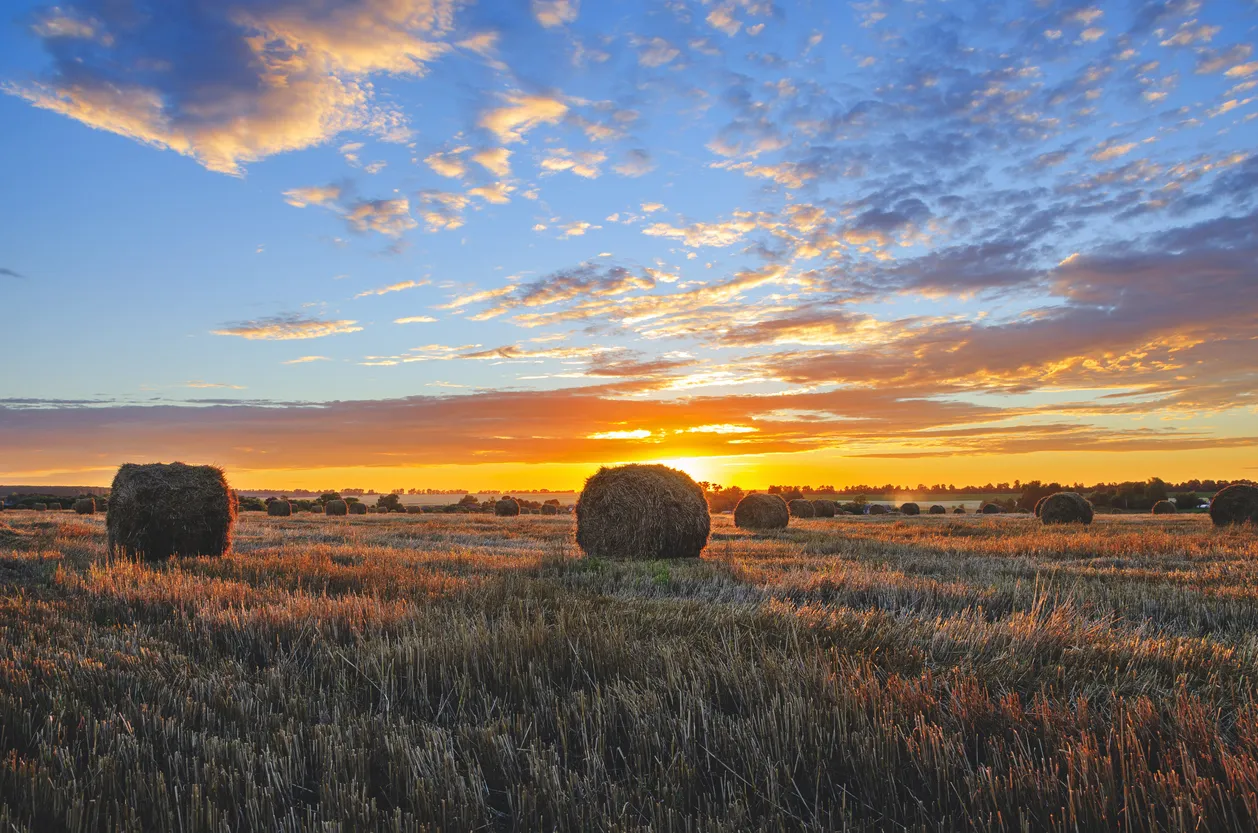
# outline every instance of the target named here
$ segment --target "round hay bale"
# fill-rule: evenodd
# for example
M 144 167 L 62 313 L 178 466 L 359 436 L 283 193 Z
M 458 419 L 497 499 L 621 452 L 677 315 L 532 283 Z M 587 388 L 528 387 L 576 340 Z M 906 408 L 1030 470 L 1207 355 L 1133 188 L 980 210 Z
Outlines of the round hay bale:
M 408 514 L 422 514 L 424 511 L 424 507 L 421 505 L 408 505 L 404 507 L 404 511 Z
M 802 498 L 789 501 L 788 506 L 791 516 L 795 518 L 814 518 L 816 513 L 815 509 L 811 501 Z
M 1214 525 L 1219 527 L 1237 524 L 1248 523 L 1258 526 L 1258 486 L 1238 483 L 1229 486 L 1219 491 L 1210 502 L 1209 513 Z
M 887 507 L 880 504 L 874 504 L 869 507 L 868 515 L 882 515 L 887 514 Z
M 275 500 L 267 505 L 267 515 L 273 517 L 288 517 L 292 515 L 292 506 L 290 502 L 286 500 Z
M 816 517 L 836 517 L 837 505 L 835 501 L 824 499 L 817 499 L 812 501 Z
M 309 510 L 310 513 L 315 514 L 324 514 L 324 507 L 319 504 L 312 504 Z
M 544 504 L 541 509 L 541 514 L 551 516 L 558 515 L 558 507 L 550 504 Z
M 364 504 L 360 502 L 356 502 L 354 503 L 348 504 L 348 512 L 352 515 L 364 515 L 368 513 L 368 507 Z
M 378 514 L 380 511 L 379 507 L 373 505 L 373 506 L 366 506 L 367 513 L 372 514 Z
M 784 500 L 778 495 L 762 493 L 753 493 L 743 497 L 735 507 L 734 517 L 735 527 L 762 530 L 783 529 L 788 525 L 790 516 L 789 508 Z
M 684 472 L 661 465 L 630 464 L 611 468 L 603 467 L 587 480 L 577 500 L 577 544 L 588 556 L 650 560 L 660 559 L 698 558 L 706 545 L 710 531 L 709 510 L 701 488 Z
M 41 502 L 37 502 L 32 505 L 32 509 L 38 512 L 47 511 L 48 507 L 46 503 Z
M 999 504 L 989 502 L 982 505 L 980 512 L 985 515 L 996 514 L 1000 514 L 1004 512 L 1003 508 Z
M 920 514 L 920 507 L 917 503 L 909 502 L 902 505 L 900 508 L 901 514 L 915 516 Z
M 123 464 L 113 480 L 107 519 L 108 546 L 110 551 L 156 561 L 170 556 L 221 555 L 230 548 L 237 509 L 235 493 L 230 489 L 222 469 L 214 466 L 192 466 L 176 462 L 171 464 Z
M 325 514 L 332 516 L 344 516 L 348 515 L 348 504 L 343 500 L 330 500 L 325 505 Z
M 930 515 L 942 515 L 948 513 L 945 507 L 941 505 L 936 504 L 931 506 L 928 511 Z
M 494 515 L 502 517 L 512 517 L 520 515 L 520 506 L 518 502 L 511 498 L 502 498 L 495 503 L 494 508 Z
M 1153 505 L 1151 513 L 1155 515 L 1168 515 L 1177 513 L 1177 508 L 1175 504 L 1168 500 L 1160 500 Z
M 961 506 L 957 506 L 952 512 L 957 515 L 961 515 L 966 514 L 966 510 Z
M 1076 492 L 1059 492 L 1049 496 L 1043 501 L 1040 517 L 1044 524 L 1055 524 L 1074 523 L 1091 524 L 1094 515 L 1093 508 L 1090 502 Z
M 95 514 L 96 508 L 95 499 L 88 497 L 76 500 L 73 507 L 74 511 L 78 514 L 83 515 Z

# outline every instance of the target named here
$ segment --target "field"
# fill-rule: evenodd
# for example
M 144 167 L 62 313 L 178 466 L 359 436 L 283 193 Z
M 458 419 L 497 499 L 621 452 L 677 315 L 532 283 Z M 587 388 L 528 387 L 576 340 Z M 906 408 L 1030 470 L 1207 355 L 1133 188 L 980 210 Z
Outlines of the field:
M 0 516 L 0 827 L 18 831 L 533 830 L 1253 830 L 1258 816 L 1258 537 L 1253 530 L 1215 531 L 1205 517 L 1102 517 L 1090 528 L 1043 528 L 1027 517 L 841 518 L 797 522 L 781 533 L 748 535 L 718 516 L 705 558 L 694 563 L 612 563 L 581 559 L 572 544 L 572 518 L 464 516 L 242 517 L 234 554 L 152 567 L 105 557 L 102 517 L 7 511 Z

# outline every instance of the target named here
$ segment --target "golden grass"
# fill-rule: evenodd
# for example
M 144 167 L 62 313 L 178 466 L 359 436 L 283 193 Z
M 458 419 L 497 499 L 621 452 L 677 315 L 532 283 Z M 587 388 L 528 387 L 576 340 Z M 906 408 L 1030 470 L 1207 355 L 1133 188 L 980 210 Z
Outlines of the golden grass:
M 1249 830 L 1258 822 L 1258 540 L 1252 529 L 1214 530 L 1203 516 L 1100 516 L 1090 527 L 1048 527 L 1018 516 L 796 519 L 784 531 L 752 533 L 718 515 L 702 561 L 610 563 L 576 557 L 571 517 L 436 515 L 241 517 L 232 554 L 151 565 L 106 556 L 103 517 L 6 512 L 0 543 L 0 826 L 17 830 L 1005 830 Z

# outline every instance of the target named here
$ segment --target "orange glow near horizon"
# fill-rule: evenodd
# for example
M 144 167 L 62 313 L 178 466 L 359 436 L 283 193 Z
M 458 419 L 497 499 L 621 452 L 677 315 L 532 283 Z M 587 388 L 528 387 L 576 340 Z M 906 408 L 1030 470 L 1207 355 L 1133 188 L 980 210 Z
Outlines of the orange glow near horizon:
M 1146 479 L 1156 476 L 1171 482 L 1193 479 L 1253 479 L 1258 473 L 1258 450 L 1226 448 L 1159 452 L 1040 452 L 1021 455 L 978 455 L 920 458 L 845 457 L 833 450 L 780 454 L 642 459 L 638 462 L 659 463 L 683 470 L 697 481 L 759 490 L 774 484 L 848 487 L 857 484 L 914 486 L 941 482 L 962 485 L 1034 480 L 1090 483 Z M 514 492 L 542 489 L 579 491 L 585 479 L 598 470 L 600 463 L 489 463 L 477 465 L 394 466 L 356 466 L 301 469 L 267 469 L 224 466 L 234 487 L 248 491 L 270 491 L 362 488 L 384 493 L 398 488 Z M 0 472 L 0 481 L 14 485 L 59 485 L 108 486 L 115 470 L 111 467 L 70 472 Z M 604 465 L 615 465 L 628 460 L 608 460 Z

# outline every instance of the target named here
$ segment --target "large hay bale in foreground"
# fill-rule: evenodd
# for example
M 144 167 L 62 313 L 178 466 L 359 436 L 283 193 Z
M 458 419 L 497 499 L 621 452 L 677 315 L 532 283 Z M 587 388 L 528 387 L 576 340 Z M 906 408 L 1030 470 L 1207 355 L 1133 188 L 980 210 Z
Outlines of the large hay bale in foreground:
M 360 502 L 356 502 L 354 503 L 348 504 L 348 512 L 352 515 L 363 515 L 367 514 L 368 507 L 364 504 Z
M 937 504 L 933 505 L 929 508 L 929 514 L 936 515 L 942 515 L 948 513 L 945 507 Z
M 216 466 L 192 466 L 177 462 L 170 464 L 123 464 L 113 480 L 107 519 L 108 546 L 110 551 L 156 560 L 172 556 L 221 555 L 230 548 L 237 507 L 235 494 L 229 487 L 223 471 Z
M 83 515 L 87 515 L 94 514 L 96 510 L 96 504 L 94 498 L 89 497 L 76 500 L 73 506 L 74 511 L 78 514 Z
M 802 499 L 795 499 L 788 502 L 788 508 L 793 518 L 811 518 L 815 517 L 815 508 L 810 500 Z
M 520 515 L 520 507 L 519 502 L 511 498 L 502 498 L 495 503 L 494 510 L 494 515 L 502 517 L 512 517 Z
M 778 495 L 763 493 L 755 493 L 744 496 L 734 509 L 734 521 L 736 527 L 749 529 L 766 530 L 785 528 L 789 524 L 790 512 L 785 501 Z
M 551 516 L 558 514 L 558 507 L 550 504 L 544 504 L 541 508 L 541 514 Z
M 812 501 L 816 517 L 836 517 L 837 505 L 836 501 L 825 499 L 817 499 Z
M 1038 499 L 1035 504 L 1033 510 L 1034 514 L 1037 518 L 1041 516 L 1042 508 L 1044 502 L 1048 496 L 1047 495 Z
M 630 464 L 611 468 L 603 467 L 587 480 L 577 500 L 576 542 L 588 556 L 606 558 L 653 559 L 699 558 L 711 532 L 709 510 L 701 488 L 684 472 L 661 465 Z
M 1214 526 L 1224 526 L 1247 523 L 1258 526 L 1258 486 L 1238 483 L 1229 486 L 1219 491 L 1210 502 L 1209 513 Z
M 1151 513 L 1155 515 L 1177 514 L 1177 508 L 1175 504 L 1168 500 L 1160 500 L 1153 505 Z
M 907 502 L 900 507 L 901 514 L 915 516 L 920 514 L 920 507 L 917 503 L 911 502 Z
M 1040 516 L 1043 524 L 1055 524 L 1074 523 L 1091 524 L 1094 514 L 1092 504 L 1076 492 L 1059 492 L 1047 497 L 1042 503 Z
M 868 515 L 882 515 L 887 514 L 887 507 L 880 504 L 874 504 L 869 507 Z
M 348 504 L 343 500 L 330 500 L 325 505 L 325 514 L 332 516 L 344 516 L 348 515 Z
M 267 512 L 268 516 L 277 517 L 289 517 L 292 513 L 292 506 L 290 502 L 286 500 L 275 500 L 267 504 Z
M 1000 514 L 1004 512 L 1004 508 L 997 504 L 988 502 L 981 507 L 981 513 L 986 515 L 995 514 Z

